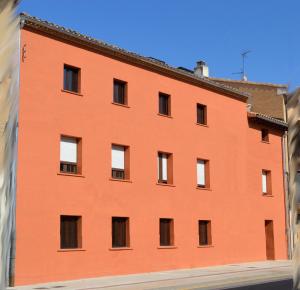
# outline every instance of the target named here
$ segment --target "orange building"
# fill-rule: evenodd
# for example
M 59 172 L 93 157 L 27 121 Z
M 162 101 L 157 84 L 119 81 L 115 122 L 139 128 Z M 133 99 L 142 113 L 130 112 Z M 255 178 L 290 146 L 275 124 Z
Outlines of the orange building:
M 284 122 L 264 115 L 247 111 L 247 95 L 235 89 L 172 67 L 160 61 L 125 51 L 72 31 L 27 15 L 21 15 L 20 50 L 20 91 L 16 209 L 16 224 L 15 265 L 12 271 L 16 285 L 111 275 L 156 271 L 272 259 L 287 259 L 282 149 L 282 136 L 287 127 Z

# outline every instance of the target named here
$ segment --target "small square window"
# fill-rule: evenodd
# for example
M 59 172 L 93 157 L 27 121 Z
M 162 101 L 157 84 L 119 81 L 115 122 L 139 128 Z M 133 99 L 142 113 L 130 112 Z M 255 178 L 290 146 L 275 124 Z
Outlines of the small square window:
M 261 132 L 261 141 L 265 142 L 269 142 L 269 130 L 267 129 L 262 129 Z
M 82 247 L 81 234 L 81 217 L 79 216 L 67 216 L 63 215 L 61 216 L 60 217 L 60 245 L 61 249 L 67 249 L 80 248 Z
M 112 247 L 115 248 L 124 247 L 128 247 L 130 246 L 129 239 L 129 218 L 127 217 L 112 217 Z
M 165 218 L 160 218 L 159 230 L 160 236 L 160 246 L 173 246 L 174 244 L 174 223 L 173 219 Z
M 82 139 L 73 137 L 61 136 L 60 145 L 60 171 L 65 173 L 80 174 L 81 174 L 81 140 Z
M 66 65 L 64 65 L 64 90 L 79 93 L 80 77 L 80 69 L 78 68 Z
M 197 122 L 198 124 L 207 125 L 207 108 L 206 106 L 201 104 L 197 104 Z
M 170 104 L 170 95 L 162 93 L 159 93 L 159 114 L 170 116 L 171 115 Z
M 202 246 L 211 245 L 212 241 L 211 236 L 211 221 L 207 220 L 200 220 L 198 221 L 199 233 L 199 245 Z
M 113 101 L 114 103 L 126 105 L 127 103 L 127 83 L 123 81 L 117 80 L 115 79 L 113 83 L 114 84 L 113 89 Z

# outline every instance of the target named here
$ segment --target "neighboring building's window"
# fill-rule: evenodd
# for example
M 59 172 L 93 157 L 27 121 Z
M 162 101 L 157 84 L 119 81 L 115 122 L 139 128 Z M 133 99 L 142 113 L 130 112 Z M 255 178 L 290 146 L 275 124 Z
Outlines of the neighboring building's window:
M 261 140 L 264 142 L 269 142 L 269 130 L 267 129 L 262 129 L 261 132 Z
M 206 160 L 197 159 L 197 186 L 203 188 L 208 188 L 210 187 L 209 180 L 209 162 L 210 161 Z
M 115 248 L 124 247 L 128 247 L 130 246 L 129 241 L 129 218 L 127 217 L 112 217 L 112 247 Z
M 158 152 L 158 183 L 167 183 L 172 184 L 173 180 L 172 173 L 172 154 L 168 153 Z
M 207 123 L 207 108 L 206 106 L 201 104 L 197 104 L 197 123 L 199 124 L 206 125 Z
M 118 80 L 114 80 L 113 86 L 114 84 L 113 91 L 113 102 L 116 103 L 126 105 L 127 103 L 127 83 L 123 81 Z
M 78 68 L 66 65 L 64 65 L 64 90 L 79 93 L 80 77 L 80 69 Z
M 163 218 L 162 218 L 158 221 L 160 222 L 159 226 L 160 240 L 160 246 L 173 246 L 174 244 L 174 224 L 173 219 Z
M 211 236 L 211 221 L 207 220 L 200 220 L 198 221 L 199 233 L 199 245 L 202 246 L 211 245 L 212 241 Z
M 267 170 L 262 170 L 262 190 L 263 194 L 267 194 L 270 195 L 272 194 L 271 187 L 271 171 Z
M 127 146 L 116 145 L 112 145 L 112 178 L 117 179 L 129 179 L 129 147 Z
M 60 145 L 60 170 L 61 172 L 70 173 L 76 174 L 81 173 L 81 165 L 80 167 L 81 153 L 81 139 L 73 137 L 71 137 L 61 136 Z
M 80 248 L 82 247 L 81 243 L 81 217 L 79 216 L 67 216 L 63 215 L 61 216 L 60 217 L 60 245 L 61 249 L 69 249 Z
M 171 115 L 170 100 L 170 95 L 165 94 L 163 93 L 159 93 L 159 114 L 170 116 Z
M 300 210 L 299 207 L 297 211 L 296 224 L 298 224 L 299 226 L 300 222 Z

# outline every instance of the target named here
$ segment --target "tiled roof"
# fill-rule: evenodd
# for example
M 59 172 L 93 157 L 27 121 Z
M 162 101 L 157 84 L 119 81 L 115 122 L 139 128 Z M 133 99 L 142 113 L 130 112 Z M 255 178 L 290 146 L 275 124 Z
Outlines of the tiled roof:
M 248 112 L 248 117 L 251 118 L 255 118 L 255 119 L 268 122 L 286 129 L 288 128 L 288 124 L 287 123 L 283 121 L 272 117 L 261 113 L 255 112 Z
M 278 88 L 283 88 L 287 89 L 288 87 L 288 85 L 286 84 L 278 84 L 272 83 L 258 82 L 238 80 L 235 80 L 223 78 L 209 77 L 209 79 L 217 82 L 219 81 L 232 83 L 236 83 L 247 84 L 261 86 L 268 86 Z
M 284 97 L 288 91 L 288 86 L 286 85 L 272 84 L 244 81 L 231 80 L 212 78 L 214 81 L 234 87 L 244 92 L 248 92 L 251 96 L 248 101 L 251 105 L 251 109 L 252 111 L 261 113 L 265 115 L 269 115 L 275 118 L 284 120 L 285 116 L 284 101 Z

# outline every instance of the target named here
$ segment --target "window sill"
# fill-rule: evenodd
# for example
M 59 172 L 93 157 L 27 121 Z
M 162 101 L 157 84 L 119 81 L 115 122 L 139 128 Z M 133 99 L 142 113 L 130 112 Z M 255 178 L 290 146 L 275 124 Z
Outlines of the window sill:
M 157 182 L 156 185 L 164 186 L 175 187 L 175 185 L 173 184 L 163 183 Z
M 126 104 L 124 104 L 113 102 L 111 102 L 111 104 L 123 107 L 128 108 L 129 108 L 131 107 Z
M 86 249 L 82 248 L 72 248 L 68 249 L 58 249 L 57 252 L 66 252 L 81 251 L 86 251 Z
M 58 172 L 57 175 L 68 176 L 78 177 L 85 178 L 85 176 L 81 174 L 74 174 L 70 173 Z
M 157 249 L 176 249 L 179 247 L 175 246 L 158 246 Z
M 114 247 L 110 248 L 109 247 L 109 251 L 118 251 L 129 250 L 133 250 L 133 248 L 131 247 L 117 247 L 113 248 Z
M 75 92 L 67 90 L 61 89 L 62 92 L 68 93 L 80 96 L 82 96 L 84 95 L 78 92 Z
M 261 143 L 267 144 L 271 144 L 270 143 L 269 141 L 262 141 L 261 139 Z
M 262 195 L 265 197 L 274 197 L 274 195 L 273 194 L 263 193 Z
M 210 127 L 206 124 L 196 123 L 195 124 L 202 127 L 208 127 L 206 128 Z
M 215 246 L 211 245 L 198 245 L 197 248 L 212 248 Z
M 159 116 L 170 118 L 172 119 L 173 117 L 170 115 L 168 115 L 157 113 L 158 117 Z
M 211 188 L 203 187 L 198 187 L 197 185 L 196 189 L 201 190 L 213 191 L 212 190 Z
M 110 181 L 116 181 L 123 182 L 132 183 L 132 180 L 126 179 L 121 179 L 113 178 L 109 178 Z

